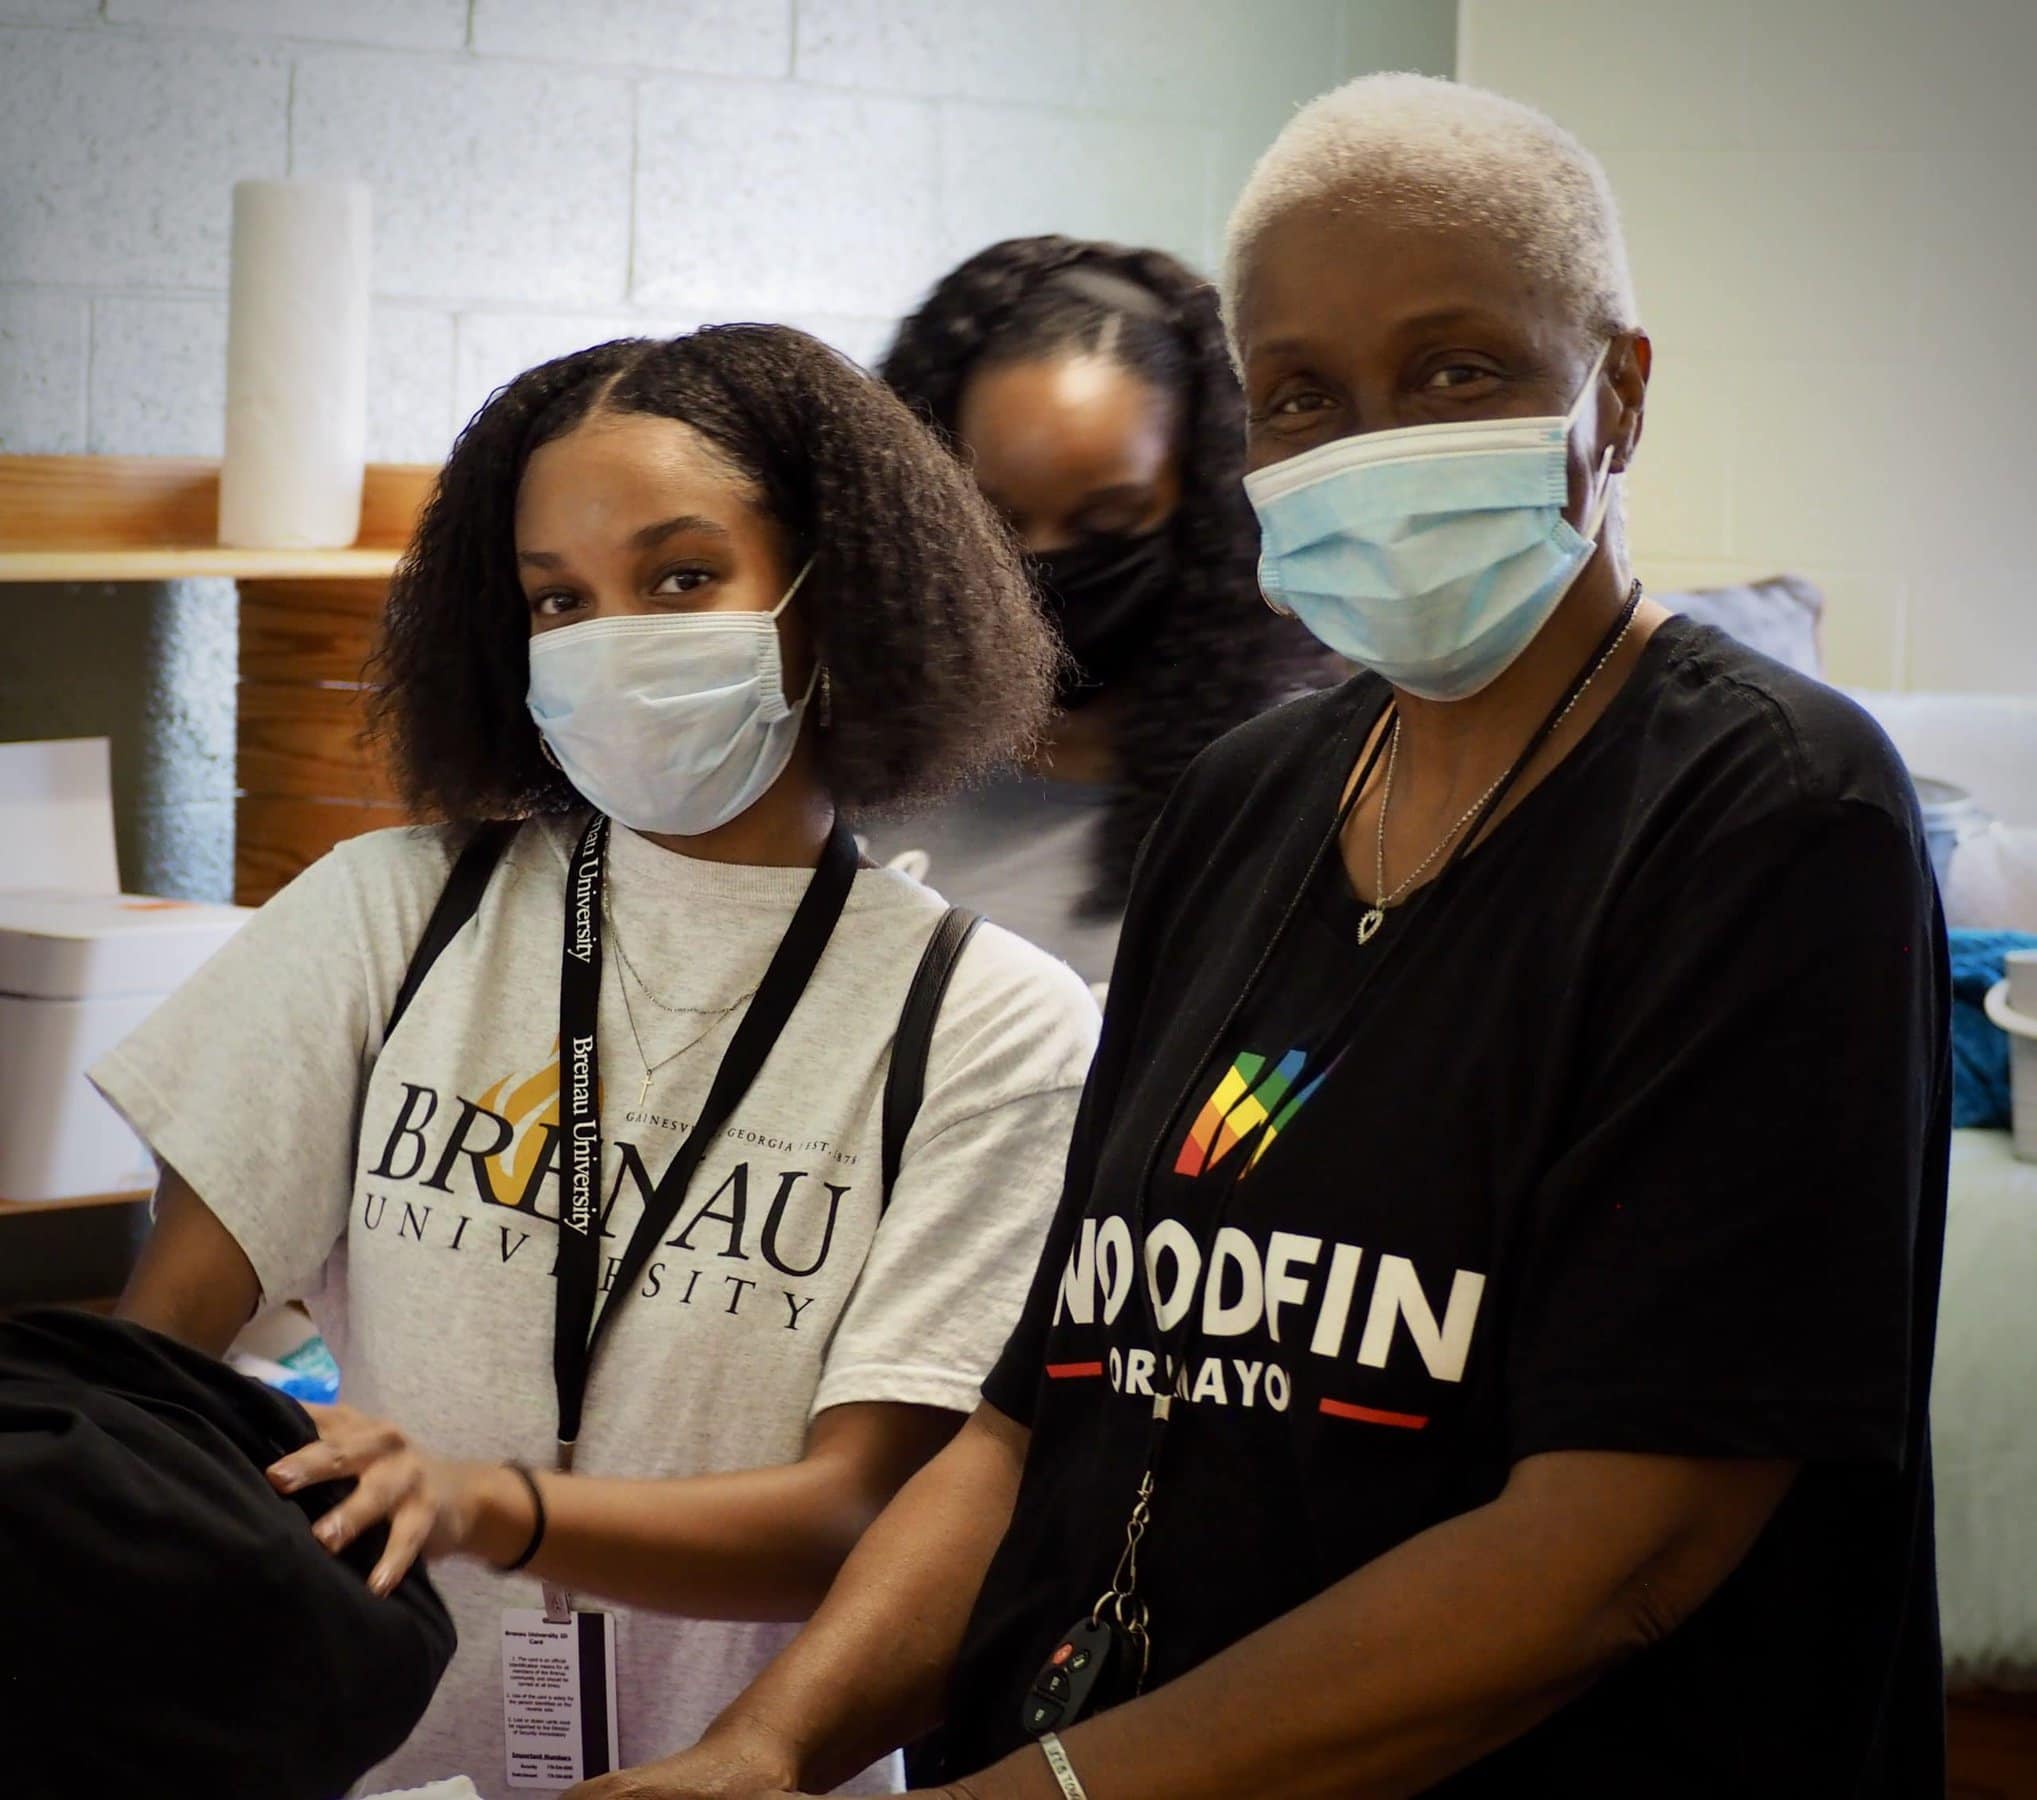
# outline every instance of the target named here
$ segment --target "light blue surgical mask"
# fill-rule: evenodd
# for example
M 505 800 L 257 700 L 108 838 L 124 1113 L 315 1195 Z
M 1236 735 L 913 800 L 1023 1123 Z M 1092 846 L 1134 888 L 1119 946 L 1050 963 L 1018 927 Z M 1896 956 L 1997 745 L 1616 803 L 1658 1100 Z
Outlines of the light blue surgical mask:
M 771 612 L 658 613 L 591 620 L 540 633 L 531 640 L 527 706 L 560 770 L 590 804 L 627 827 L 660 834 L 698 837 L 746 812 L 777 780 L 790 760 L 813 684 L 797 703 L 785 695 L 777 621 L 811 569 L 810 561 Z
M 1603 347 L 1568 414 L 1426 425 L 1345 437 L 1248 475 L 1245 484 L 1262 529 L 1261 588 L 1273 609 L 1295 617 L 1326 646 L 1415 695 L 1434 700 L 1462 700 L 1489 685 L 1528 648 L 1592 555 L 1610 496 L 1611 444 L 1598 464 L 1595 499 L 1582 533 L 1566 520 L 1569 432 L 1594 397 L 1608 349 Z

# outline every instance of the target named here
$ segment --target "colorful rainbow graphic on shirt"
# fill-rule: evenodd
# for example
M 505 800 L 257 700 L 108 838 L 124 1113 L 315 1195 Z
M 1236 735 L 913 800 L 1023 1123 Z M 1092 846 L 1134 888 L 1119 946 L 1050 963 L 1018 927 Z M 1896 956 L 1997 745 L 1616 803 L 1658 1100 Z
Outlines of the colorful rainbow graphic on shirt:
M 1268 1071 L 1269 1057 L 1242 1051 L 1204 1105 L 1181 1148 L 1173 1171 L 1193 1179 L 1217 1167 L 1241 1142 L 1256 1132 L 1260 1134 L 1245 1173 L 1256 1167 L 1274 1141 L 1327 1078 L 1328 1068 L 1300 1087 L 1307 1068 L 1306 1052 L 1292 1048 Z

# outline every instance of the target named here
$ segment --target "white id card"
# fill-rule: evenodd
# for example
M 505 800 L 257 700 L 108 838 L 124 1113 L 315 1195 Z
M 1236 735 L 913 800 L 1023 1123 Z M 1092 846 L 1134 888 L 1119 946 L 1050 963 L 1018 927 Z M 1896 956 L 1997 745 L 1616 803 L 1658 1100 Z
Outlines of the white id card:
M 612 1613 L 573 1610 L 568 1623 L 553 1623 L 539 1610 L 508 1610 L 503 1615 L 502 1656 L 507 1785 L 512 1789 L 557 1791 L 617 1768 L 619 1760 L 615 1678 L 615 1619 Z

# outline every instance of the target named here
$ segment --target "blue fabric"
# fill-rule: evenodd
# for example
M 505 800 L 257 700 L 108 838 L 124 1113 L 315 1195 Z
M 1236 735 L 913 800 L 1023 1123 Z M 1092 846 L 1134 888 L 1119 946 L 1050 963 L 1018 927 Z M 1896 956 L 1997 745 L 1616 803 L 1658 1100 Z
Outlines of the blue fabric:
M 280 1361 L 284 1377 L 270 1382 L 277 1390 L 302 1403 L 333 1404 L 340 1397 L 340 1370 L 324 1339 L 316 1335 Z
M 1986 993 L 2005 976 L 2005 955 L 2014 950 L 2037 949 L 2037 936 L 2012 932 L 1954 929 L 1949 932 L 1953 1000 L 1954 1126 L 2007 1128 L 2011 1121 L 2010 1054 L 2007 1034 L 1988 1020 L 1982 1007 Z

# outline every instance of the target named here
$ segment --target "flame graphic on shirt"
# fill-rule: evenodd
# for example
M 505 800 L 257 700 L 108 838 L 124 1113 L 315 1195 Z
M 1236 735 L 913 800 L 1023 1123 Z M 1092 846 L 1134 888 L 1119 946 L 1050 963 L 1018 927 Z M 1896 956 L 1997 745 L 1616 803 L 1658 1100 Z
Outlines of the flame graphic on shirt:
M 560 1120 L 559 1042 L 554 1037 L 550 1062 L 528 1077 L 506 1076 L 480 1095 L 476 1104 L 508 1121 L 514 1134 L 505 1150 L 488 1160 L 492 1186 L 502 1204 L 512 1204 L 524 1191 L 544 1152 L 546 1125 L 556 1127 Z

